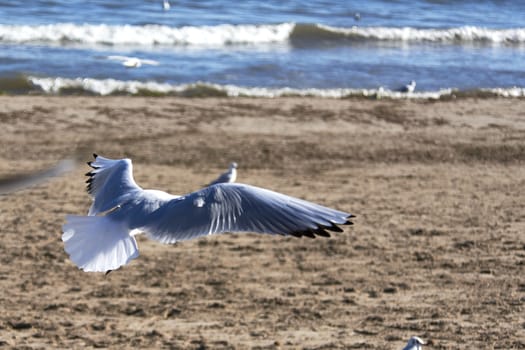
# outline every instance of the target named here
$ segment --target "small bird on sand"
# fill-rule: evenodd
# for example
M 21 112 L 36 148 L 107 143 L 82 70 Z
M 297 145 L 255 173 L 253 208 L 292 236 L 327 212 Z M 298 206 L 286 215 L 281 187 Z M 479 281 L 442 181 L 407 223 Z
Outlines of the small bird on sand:
M 344 232 L 338 225 L 351 225 L 352 214 L 254 186 L 236 183 L 221 183 L 201 189 L 183 196 L 175 196 L 159 190 L 144 190 L 135 183 L 132 173 L 132 164 L 130 159 L 109 159 L 94 154 L 95 160 L 87 163 L 94 169 L 85 175 L 89 176 L 87 190 L 93 200 L 87 216 L 67 215 L 62 237 L 65 250 L 69 255 L 74 264 L 84 271 L 105 272 L 119 268 L 138 256 L 138 249 L 134 234 L 144 233 L 150 238 L 167 244 L 225 232 L 250 232 L 301 237 L 330 237 L 330 232 Z
M 230 162 L 229 169 L 225 172 L 223 173 L 217 178 L 208 184 L 207 186 L 209 186 L 220 183 L 232 183 L 236 181 L 237 173 L 237 168 L 238 166 L 236 162 L 232 162 L 231 164 Z
M 423 345 L 427 344 L 420 338 L 416 336 L 414 336 L 410 338 L 407 344 L 403 349 L 404 350 L 422 350 L 422 345 Z
M 404 92 L 410 93 L 414 92 L 414 91 L 416 87 L 416 83 L 413 79 L 410 83 L 400 88 L 399 91 Z

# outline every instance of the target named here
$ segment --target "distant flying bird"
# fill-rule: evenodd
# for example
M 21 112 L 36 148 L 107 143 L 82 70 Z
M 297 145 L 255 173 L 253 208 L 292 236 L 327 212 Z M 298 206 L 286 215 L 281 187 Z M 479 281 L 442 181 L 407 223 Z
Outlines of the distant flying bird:
M 170 5 L 169 0 L 163 0 L 163 8 L 165 11 L 169 10 L 171 6 Z
M 232 183 L 236 181 L 237 174 L 237 170 L 236 170 L 238 166 L 236 162 L 232 162 L 230 165 L 228 170 L 220 175 L 219 176 L 219 177 L 214 180 L 207 185 L 209 186 L 220 183 Z
M 422 350 L 422 345 L 423 345 L 427 344 L 420 338 L 416 336 L 414 336 L 410 338 L 407 344 L 403 349 L 404 350 Z
M 133 57 L 115 55 L 111 55 L 106 57 L 107 59 L 121 62 L 122 65 L 129 68 L 136 68 L 140 67 L 145 64 L 150 65 L 159 65 L 159 62 L 154 60 L 144 59 Z
M 329 237 L 329 231 L 338 232 L 344 231 L 337 225 L 350 225 L 351 214 L 265 189 L 239 183 L 220 183 L 183 196 L 175 196 L 159 190 L 144 190 L 135 183 L 132 174 L 132 163 L 130 159 L 122 159 L 114 160 L 95 155 L 95 161 L 87 163 L 94 169 L 85 175 L 89 176 L 87 189 L 93 200 L 87 216 L 68 215 L 64 224 L 62 238 L 67 252 L 74 264 L 84 271 L 101 272 L 108 272 L 128 263 L 139 255 L 135 234 L 144 232 L 149 238 L 165 243 L 174 243 L 203 236 L 228 232 L 250 232 L 285 235 L 314 237 L 318 236 Z
M 21 173 L 13 175 L 0 179 L 0 194 L 7 194 L 33 186 L 44 182 L 54 177 L 59 176 L 74 169 L 77 163 L 74 159 L 66 159 L 53 166 L 40 171 L 29 173 Z
M 414 92 L 414 91 L 416 87 L 416 83 L 413 79 L 410 83 L 400 88 L 399 91 L 404 92 L 410 93 Z

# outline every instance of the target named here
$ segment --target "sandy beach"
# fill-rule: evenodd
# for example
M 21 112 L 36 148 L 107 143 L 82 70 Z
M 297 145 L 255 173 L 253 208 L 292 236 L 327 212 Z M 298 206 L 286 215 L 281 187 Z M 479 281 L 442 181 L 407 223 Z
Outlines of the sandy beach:
M 131 157 L 137 184 L 181 195 L 198 189 L 224 171 L 232 160 L 239 164 L 238 181 L 277 191 L 356 214 L 355 225 L 329 238 L 312 239 L 248 234 L 225 234 L 168 246 L 138 236 L 141 257 L 108 275 L 80 272 L 68 259 L 61 240 L 61 227 L 67 214 L 85 214 L 91 201 L 84 189 L 88 165 L 82 164 L 67 176 L 0 198 L 2 237 L 0 244 L 0 348 L 125 348 L 216 349 L 401 349 L 412 334 L 430 342 L 429 349 L 525 349 L 525 99 L 457 99 L 438 101 L 296 98 L 263 99 L 237 98 L 192 98 L 0 96 L 0 176 L 41 169 L 73 154 L 89 162 L 92 151 L 109 158 Z

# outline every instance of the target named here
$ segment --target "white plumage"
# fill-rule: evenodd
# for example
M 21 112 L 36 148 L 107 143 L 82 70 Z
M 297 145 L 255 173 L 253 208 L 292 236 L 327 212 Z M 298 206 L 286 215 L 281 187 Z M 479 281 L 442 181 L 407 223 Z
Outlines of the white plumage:
M 413 79 L 410 83 L 404 86 L 400 89 L 401 92 L 412 93 L 415 91 L 416 85 L 416 83 Z
M 109 55 L 111 56 L 107 56 L 107 59 L 121 62 L 122 65 L 128 68 L 138 68 L 145 64 L 150 65 L 159 65 L 159 62 L 154 60 L 138 58 L 139 57 L 134 57 L 115 55 Z
M 126 264 L 139 255 L 134 233 L 145 233 L 148 237 L 163 243 L 173 243 L 202 236 L 227 232 L 250 232 L 311 237 L 320 236 L 329 236 L 328 231 L 343 232 L 337 225 L 353 224 L 348 220 L 354 215 L 268 190 L 243 184 L 229 183 L 219 183 L 183 196 L 176 196 L 157 190 L 144 190 L 135 183 L 132 174 L 132 164 L 130 159 L 114 160 L 95 155 L 95 161 L 88 163 L 94 169 L 85 175 L 89 175 L 87 191 L 94 199 L 87 216 L 67 215 L 67 221 L 63 226 L 63 239 L 66 251 L 77 266 L 85 271 L 94 271 L 103 272 L 116 269 Z

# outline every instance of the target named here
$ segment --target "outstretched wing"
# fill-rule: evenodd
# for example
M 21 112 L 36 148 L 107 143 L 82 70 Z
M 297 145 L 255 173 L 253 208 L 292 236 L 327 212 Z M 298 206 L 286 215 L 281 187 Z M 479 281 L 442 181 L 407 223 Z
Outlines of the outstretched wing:
M 130 159 L 121 159 L 115 160 L 102 157 L 94 154 L 95 160 L 87 163 L 94 169 L 85 175 L 90 177 L 87 181 L 87 190 L 94 200 L 89 210 L 88 215 L 96 215 L 112 209 L 123 203 L 129 195 L 142 190 L 135 182 L 132 175 L 132 163 Z
M 243 184 L 229 183 L 224 183 L 211 186 L 185 196 L 168 201 L 152 213 L 143 218 L 140 229 L 146 233 L 149 237 L 164 243 L 173 243 L 177 241 L 192 239 L 200 236 L 226 232 L 250 232 L 313 237 L 318 236 L 330 236 L 327 231 L 343 232 L 337 225 L 353 224 L 349 220 L 353 215 L 296 198 L 268 190 Z

